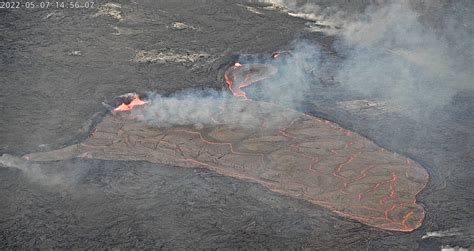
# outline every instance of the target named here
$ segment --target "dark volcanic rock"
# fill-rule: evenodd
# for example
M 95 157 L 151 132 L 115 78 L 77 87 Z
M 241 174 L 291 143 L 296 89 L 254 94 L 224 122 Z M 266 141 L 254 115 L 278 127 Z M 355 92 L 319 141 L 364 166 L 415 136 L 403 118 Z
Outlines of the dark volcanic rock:
M 244 100 L 215 104 L 216 107 L 195 102 L 196 110 L 205 111 L 212 123 L 197 128 L 187 125 L 172 125 L 172 127 L 155 127 L 145 122 L 137 121 L 136 117 L 152 113 L 160 114 L 161 110 L 156 109 L 153 103 L 133 108 L 132 113 L 121 112 L 108 115 L 94 130 L 90 137 L 82 143 L 51 151 L 27 154 L 24 158 L 34 161 L 44 161 L 61 160 L 80 157 L 108 160 L 139 160 L 157 163 L 191 167 L 203 167 L 224 175 L 259 183 L 273 191 L 306 200 L 330 209 L 341 215 L 378 228 L 397 231 L 412 231 L 421 226 L 425 213 L 422 207 L 416 203 L 416 196 L 427 183 L 428 175 L 422 167 L 410 160 L 389 152 L 357 134 L 346 130 L 331 122 L 270 104 Z
M 85 158 L 20 165 L 20 169 L 0 168 L 0 249 L 40 248 L 135 248 L 196 249 L 203 248 L 256 249 L 260 248 L 301 249 L 436 249 L 443 245 L 473 247 L 473 198 L 474 92 L 460 92 L 430 120 L 421 122 L 389 112 L 368 113 L 368 108 L 356 113 L 341 109 L 345 101 L 368 99 L 340 89 L 335 83 L 313 86 L 304 111 L 329 119 L 370 139 L 387 149 L 410 157 L 423 165 L 430 174 L 430 182 L 417 199 L 427 211 L 424 224 L 412 233 L 386 232 L 339 216 L 326 209 L 305 201 L 279 195 L 258 184 L 244 182 L 202 169 L 190 169 L 139 162 L 91 160 Z M 187 88 L 225 88 L 224 72 L 237 58 L 237 53 L 271 53 L 276 50 L 285 50 L 294 38 L 307 38 L 330 52 L 334 38 L 305 31 L 306 20 L 291 17 L 283 13 L 253 6 L 262 14 L 257 14 L 233 1 L 148 1 L 114 1 L 119 7 L 108 6 L 98 15 L 99 8 L 87 10 L 39 9 L 1 10 L 0 25 L 0 74 L 2 118 L 0 122 L 0 152 L 18 155 L 46 150 L 78 138 L 77 133 L 102 103 L 124 93 L 156 90 L 164 94 Z M 178 55 L 207 55 L 183 61 L 140 60 L 142 55 L 155 56 L 161 53 L 171 59 Z M 455 234 L 447 237 L 429 236 L 427 232 L 447 231 L 456 228 Z M 96 7 L 106 3 L 101 1 Z

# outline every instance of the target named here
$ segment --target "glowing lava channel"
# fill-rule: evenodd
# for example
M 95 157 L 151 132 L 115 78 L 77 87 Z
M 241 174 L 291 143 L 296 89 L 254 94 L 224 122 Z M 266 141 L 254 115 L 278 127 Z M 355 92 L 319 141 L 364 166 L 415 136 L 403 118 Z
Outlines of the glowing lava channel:
M 263 64 L 243 64 L 236 62 L 232 67 L 224 73 L 224 78 L 227 84 L 229 89 L 234 96 L 242 98 L 247 100 L 249 99 L 246 94 L 242 89 L 262 80 L 269 78 L 276 74 L 277 72 L 276 68 L 272 66 Z
M 129 111 L 133 109 L 133 107 L 137 106 L 141 106 L 147 104 L 147 102 L 143 101 L 137 96 L 135 96 L 128 104 L 124 103 L 121 104 L 114 109 L 115 112 L 122 112 Z
M 368 163 L 362 169 L 351 171 L 350 165 L 359 159 L 362 153 L 357 147 L 365 146 L 365 140 L 329 121 L 313 117 L 305 114 L 308 119 L 314 123 L 313 127 L 323 127 L 327 130 L 334 130 L 341 131 L 339 137 L 346 137 L 351 138 L 344 146 L 327 149 L 333 158 L 340 158 L 342 152 L 350 150 L 351 154 L 328 170 L 333 177 L 343 185 L 337 191 L 339 197 L 352 197 L 351 202 L 347 202 L 347 208 L 352 210 L 340 210 L 336 204 L 325 199 L 323 194 L 317 197 L 311 196 L 298 196 L 314 203 L 328 208 L 342 216 L 358 220 L 372 226 L 388 230 L 409 232 L 414 230 L 420 226 L 424 217 L 424 212 L 421 207 L 416 204 L 416 199 L 410 200 L 400 199 L 397 193 L 399 178 L 399 173 L 394 171 L 387 172 L 386 176 L 378 176 L 381 178 L 373 182 L 370 188 L 359 188 L 361 180 L 365 180 L 376 170 L 386 170 L 377 164 Z M 224 78 L 230 90 L 234 96 L 248 100 L 247 94 L 241 89 L 261 80 L 269 78 L 276 73 L 275 67 L 258 64 L 242 64 L 238 62 L 225 72 Z M 289 129 L 297 120 L 293 120 L 288 126 L 276 129 L 276 133 L 284 137 L 292 152 L 308 161 L 308 169 L 314 176 L 325 177 L 323 171 L 328 168 L 321 165 L 321 160 L 325 155 L 308 155 L 302 149 L 300 142 L 306 143 Z M 292 193 L 270 184 L 234 171 L 226 170 L 215 163 L 209 163 L 187 156 L 175 160 L 188 162 L 236 177 L 261 183 L 274 191 L 289 195 L 296 195 Z M 262 153 L 250 153 L 237 151 L 233 142 L 213 141 L 205 139 L 201 132 L 179 129 L 176 132 L 194 135 L 205 145 L 216 145 L 227 146 L 229 153 L 234 155 L 255 157 L 259 158 L 260 166 L 264 167 L 267 156 Z M 123 103 L 113 110 L 119 112 L 130 111 L 136 106 L 143 106 L 148 102 L 144 102 L 137 95 L 127 104 Z M 414 168 L 411 161 L 407 159 L 404 166 L 404 176 L 409 177 Z M 376 199 L 378 205 L 366 206 L 372 199 Z M 272 130 L 267 128 L 264 120 L 261 127 L 266 130 Z M 415 197 L 424 187 L 426 183 L 416 192 Z M 413 219 L 415 213 L 414 209 L 418 209 L 417 216 Z M 293 184 L 288 182 L 287 185 L 299 186 L 300 184 Z M 225 108 L 221 108 L 221 112 L 225 114 Z M 379 149 L 380 153 L 384 153 L 385 149 Z M 362 209 L 367 213 L 358 213 Z M 218 125 L 222 124 L 215 120 Z M 426 174 L 424 180 L 428 179 Z

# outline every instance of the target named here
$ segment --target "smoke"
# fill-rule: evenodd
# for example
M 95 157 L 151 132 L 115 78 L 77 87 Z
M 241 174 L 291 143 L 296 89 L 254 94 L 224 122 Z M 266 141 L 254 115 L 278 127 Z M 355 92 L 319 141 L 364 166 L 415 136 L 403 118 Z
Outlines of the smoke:
M 337 48 L 346 58 L 335 79 L 347 88 L 367 95 L 381 97 L 394 103 L 404 108 L 404 112 L 420 117 L 420 112 L 432 112 L 449 103 L 452 97 L 459 91 L 466 89 L 473 89 L 472 80 L 472 71 L 464 66 L 473 64 L 472 50 L 465 51 L 465 56 L 461 56 L 458 51 L 451 49 L 449 38 L 460 33 L 454 30 L 445 30 L 440 34 L 428 26 L 422 24 L 419 20 L 419 14 L 411 8 L 407 2 L 403 1 L 375 8 L 368 8 L 365 20 L 348 23 L 342 29 L 340 43 Z M 457 41 L 470 43 L 472 48 L 472 40 L 463 39 Z
M 297 46 L 299 55 L 305 55 L 300 61 L 292 62 L 292 67 L 280 68 L 290 76 L 292 72 L 319 69 L 318 74 L 323 74 L 325 70 L 335 67 L 334 79 L 348 91 L 364 95 L 368 98 L 381 98 L 402 109 L 403 113 L 414 117 L 427 116 L 439 110 L 451 101 L 457 92 L 474 90 L 472 66 L 474 62 L 473 32 L 472 28 L 473 14 L 468 2 L 461 2 L 448 4 L 437 1 L 424 1 L 412 3 L 412 1 L 380 1 L 365 7 L 363 12 L 347 11 L 347 6 L 361 8 L 361 4 L 355 5 L 346 1 L 338 6 L 323 8 L 315 4 L 302 1 L 279 0 L 269 2 L 287 7 L 289 15 L 307 19 L 312 22 L 309 26 L 328 35 L 335 35 L 336 41 L 333 46 L 336 51 L 344 59 L 337 65 L 329 61 L 321 53 L 315 52 L 315 46 L 301 45 Z M 290 77 L 292 83 L 309 81 L 297 74 Z M 302 84 L 303 90 L 307 90 L 306 85 Z M 314 64 L 313 68 L 307 64 Z M 281 80 L 288 82 L 287 78 Z M 293 88 L 294 84 L 287 87 Z
M 347 22 L 353 21 L 355 16 L 362 7 L 368 4 L 360 2 L 360 3 L 344 1 L 342 4 L 336 5 L 342 1 L 340 0 L 322 0 L 316 1 L 318 4 L 307 1 L 299 0 L 260 0 L 256 1 L 259 2 L 272 5 L 273 7 L 285 12 L 291 16 L 301 18 L 309 21 L 314 22 L 315 26 L 308 24 L 312 30 L 317 31 L 322 25 L 325 29 L 326 34 L 331 31 L 326 28 L 337 28 L 342 26 Z
M 213 123 L 219 113 L 220 110 L 224 109 L 230 96 L 224 92 L 220 92 L 211 90 L 187 90 L 185 91 L 176 93 L 171 96 L 167 97 L 162 96 L 156 93 L 152 93 L 148 94 L 150 103 L 143 109 L 136 109 L 132 110 L 132 116 L 153 126 L 160 127 L 167 127 L 175 125 L 193 125 L 197 128 L 201 128 L 205 125 Z M 236 116 L 240 116 L 240 114 L 236 112 Z
M 240 99 L 232 96 L 228 91 L 202 90 L 191 89 L 175 93 L 170 96 L 164 96 L 154 93 L 148 95 L 150 102 L 144 109 L 133 109 L 131 115 L 153 126 L 160 127 L 167 127 L 175 125 L 192 125 L 199 129 L 207 125 L 213 125 L 221 123 L 237 125 L 243 127 L 255 127 L 260 123 L 251 112 L 246 110 L 247 104 Z M 329 64 L 323 61 L 320 48 L 316 45 L 300 41 L 291 45 L 291 57 L 281 56 L 282 59 L 275 60 L 270 57 L 265 60 L 260 59 L 246 60 L 246 64 L 259 63 L 265 63 L 277 68 L 278 75 L 245 88 L 243 89 L 252 99 L 280 104 L 286 107 L 296 109 L 301 108 L 303 101 L 309 97 L 314 76 L 320 75 Z M 271 124 L 273 121 L 265 121 Z
M 297 40 L 289 46 L 290 56 L 282 56 L 276 59 L 263 59 L 248 60 L 243 63 L 266 63 L 277 69 L 278 75 L 243 89 L 251 98 L 268 101 L 299 110 L 314 97 L 314 87 L 322 84 L 325 80 L 330 79 L 347 92 L 358 98 L 363 97 L 367 100 L 382 100 L 386 110 L 396 110 L 418 120 L 430 117 L 451 102 L 453 96 L 462 91 L 473 90 L 472 78 L 473 51 L 472 35 L 464 25 L 469 13 L 459 12 L 456 6 L 446 11 L 453 14 L 439 17 L 435 23 L 432 18 L 427 24 L 429 15 L 417 9 L 407 1 L 399 1 L 391 3 L 379 3 L 366 7 L 364 12 L 348 14 L 347 10 L 338 10 L 334 6 L 327 10 L 311 4 L 298 5 L 289 1 L 283 1 L 288 6 L 303 10 L 305 15 L 314 10 L 311 18 L 317 22 L 337 22 L 338 29 L 327 27 L 331 34 L 336 34 L 333 49 L 337 52 L 338 58 L 324 52 L 317 43 L 306 40 Z M 138 111 L 135 115 L 150 124 L 161 127 L 173 125 L 193 125 L 199 128 L 207 124 L 216 123 L 216 118 L 229 100 L 229 95 L 224 92 L 192 90 L 165 97 L 153 94 L 151 108 Z M 221 117 L 219 121 L 231 122 L 241 125 L 251 124 L 242 107 L 231 105 L 236 110 L 225 112 L 231 117 Z M 416 7 L 424 11 L 426 7 Z
M 433 12 L 430 2 L 424 2 L 420 5 L 414 5 L 407 1 L 376 1 L 372 5 L 351 4 L 346 1 L 337 6 L 323 8 L 315 4 L 302 1 L 279 0 L 270 2 L 279 6 L 293 16 L 305 18 L 313 22 L 329 35 L 334 35 L 335 41 L 332 46 L 339 56 L 335 57 L 323 51 L 316 42 L 305 40 L 298 40 L 289 45 L 290 56 L 282 56 L 276 59 L 246 59 L 245 64 L 265 63 L 277 69 L 278 75 L 243 89 L 252 99 L 268 101 L 299 110 L 314 97 L 314 88 L 329 79 L 354 97 L 362 97 L 366 100 L 382 100 L 386 111 L 396 111 L 420 120 L 433 115 L 451 101 L 452 97 L 462 90 L 473 90 L 471 65 L 473 64 L 473 52 L 472 35 L 465 26 L 469 13 L 459 11 L 460 6 L 454 5 L 442 14 Z M 164 127 L 175 125 L 193 125 L 199 129 L 208 124 L 225 123 L 246 126 L 253 126 L 253 117 L 245 112 L 245 106 L 236 102 L 228 92 L 189 90 L 166 97 L 155 94 L 150 95 L 151 104 L 145 109 L 134 110 L 133 115 L 153 126 Z
M 318 77 L 324 75 L 334 67 L 333 60 L 321 53 L 321 48 L 317 45 L 308 41 L 296 41 L 290 47 L 291 56 L 282 55 L 276 60 L 269 59 L 266 63 L 272 65 L 277 68 L 278 76 L 263 81 L 246 89 L 250 96 L 258 100 L 264 100 L 279 104 L 289 108 L 298 109 L 302 108 L 304 101 L 310 99 L 312 87 L 319 81 Z
M 53 167 L 31 162 L 21 158 L 7 154 L 3 154 L 0 158 L 0 168 L 15 168 L 21 171 L 22 175 L 30 181 L 37 184 L 45 186 L 66 189 L 73 188 L 86 173 L 83 169 L 71 167 L 67 163 L 58 167 L 54 166 Z
M 131 116 L 151 126 L 163 128 L 174 126 L 193 126 L 197 129 L 202 129 L 207 126 L 212 126 L 225 124 L 242 128 L 256 128 L 262 123 L 261 118 L 256 115 L 256 111 L 252 111 L 248 109 L 248 103 L 240 99 L 235 98 L 226 92 L 221 92 L 213 90 L 187 90 L 168 96 L 163 96 L 156 93 L 149 94 L 149 103 L 142 109 L 132 109 Z M 293 118 L 281 118 L 278 116 L 273 117 L 269 114 L 265 114 L 265 120 L 268 128 Z M 270 104 L 262 103 L 259 105 L 272 105 Z

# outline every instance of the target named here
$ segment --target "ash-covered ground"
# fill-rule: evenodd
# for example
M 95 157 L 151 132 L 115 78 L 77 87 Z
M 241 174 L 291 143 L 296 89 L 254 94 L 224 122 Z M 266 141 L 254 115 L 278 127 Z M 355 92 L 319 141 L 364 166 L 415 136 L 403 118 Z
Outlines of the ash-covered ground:
M 428 104 L 443 98 L 442 105 L 417 107 L 417 113 L 406 112 L 414 107 L 386 93 L 358 92 L 342 83 L 329 71 L 313 76 L 319 80 L 305 89 L 305 98 L 295 109 L 328 119 L 369 138 L 385 148 L 414 159 L 426 168 L 430 176 L 429 184 L 417 198 L 426 211 L 425 221 L 419 229 L 410 233 L 384 231 L 338 216 L 326 209 L 301 200 L 276 194 L 260 185 L 222 176 L 207 170 L 186 168 L 131 161 L 109 161 L 78 159 L 29 164 L 21 168 L 1 167 L 0 172 L 0 247 L 4 249 L 15 248 L 140 248 L 187 249 L 221 248 L 342 249 L 416 249 L 435 250 L 444 247 L 474 247 L 473 203 L 474 119 L 473 88 L 451 88 L 449 98 L 436 92 L 413 92 Z M 1 10 L 1 88 L 0 152 L 19 156 L 31 152 L 46 151 L 76 142 L 95 113 L 105 109 L 101 102 L 107 103 L 123 93 L 155 91 L 164 95 L 191 88 L 195 90 L 210 88 L 227 91 L 223 73 L 242 54 L 270 55 L 277 50 L 291 49 L 294 40 L 304 40 L 319 46 L 322 53 L 338 64 L 348 56 L 337 52 L 340 45 L 334 36 L 314 31 L 314 25 L 283 10 L 260 4 L 234 1 L 100 1 L 91 9 Z M 252 85 L 248 90 L 249 95 L 279 103 Z M 337 1 L 345 10 L 362 4 Z M 394 54 L 406 56 L 405 52 L 394 50 Z M 288 105 L 287 99 L 280 99 L 282 105 Z M 324 28 L 321 23 L 316 23 L 317 28 Z

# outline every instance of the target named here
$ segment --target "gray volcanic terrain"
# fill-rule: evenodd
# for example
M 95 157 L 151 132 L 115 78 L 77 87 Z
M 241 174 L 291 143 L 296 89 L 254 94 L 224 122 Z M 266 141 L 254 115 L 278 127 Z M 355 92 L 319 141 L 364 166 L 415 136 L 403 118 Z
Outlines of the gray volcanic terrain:
M 472 34 L 450 33 L 451 28 L 472 29 L 472 4 L 464 2 L 423 1 L 412 7 L 419 15 L 412 15 L 398 5 L 364 13 L 365 1 L 320 1 L 270 1 L 266 3 L 253 1 L 98 1 L 89 9 L 36 8 L 0 9 L 1 118 L 0 125 L 0 167 L 0 249 L 76 249 L 80 248 L 169 249 L 400 249 L 436 250 L 444 248 L 473 248 L 474 150 L 474 91 L 472 87 Z M 257 82 L 242 88 L 245 97 L 279 107 L 271 116 L 285 116 L 280 110 L 289 109 L 327 120 L 374 142 L 377 146 L 416 162 L 429 174 L 427 186 L 420 192 L 399 190 L 413 196 L 425 212 L 408 232 L 391 231 L 337 213 L 322 205 L 290 193 L 279 193 L 266 184 L 226 176 L 225 172 L 192 165 L 135 158 L 122 146 L 102 159 L 89 159 L 87 155 L 50 158 L 36 162 L 18 158 L 26 154 L 55 151 L 85 142 L 111 115 L 111 110 L 123 101 L 123 94 L 153 92 L 169 102 L 190 100 L 178 109 L 170 106 L 165 121 L 168 126 L 182 125 L 176 118 L 190 119 L 189 130 L 202 130 L 203 118 L 192 105 L 193 100 L 213 100 L 217 97 L 234 99 L 235 88 L 229 88 L 224 75 L 236 62 L 272 65 L 271 77 L 252 79 Z M 414 20 L 413 16 L 432 26 L 433 36 Z M 356 22 L 362 12 L 376 21 L 366 23 Z M 448 21 L 440 17 L 450 17 L 452 13 L 460 13 L 461 18 Z M 438 45 L 441 30 L 451 37 Z M 138 130 L 132 133 L 143 136 L 148 131 Z M 244 138 L 250 147 L 253 138 Z M 385 24 L 386 31 L 375 24 Z M 249 157 L 247 165 L 255 165 Z

